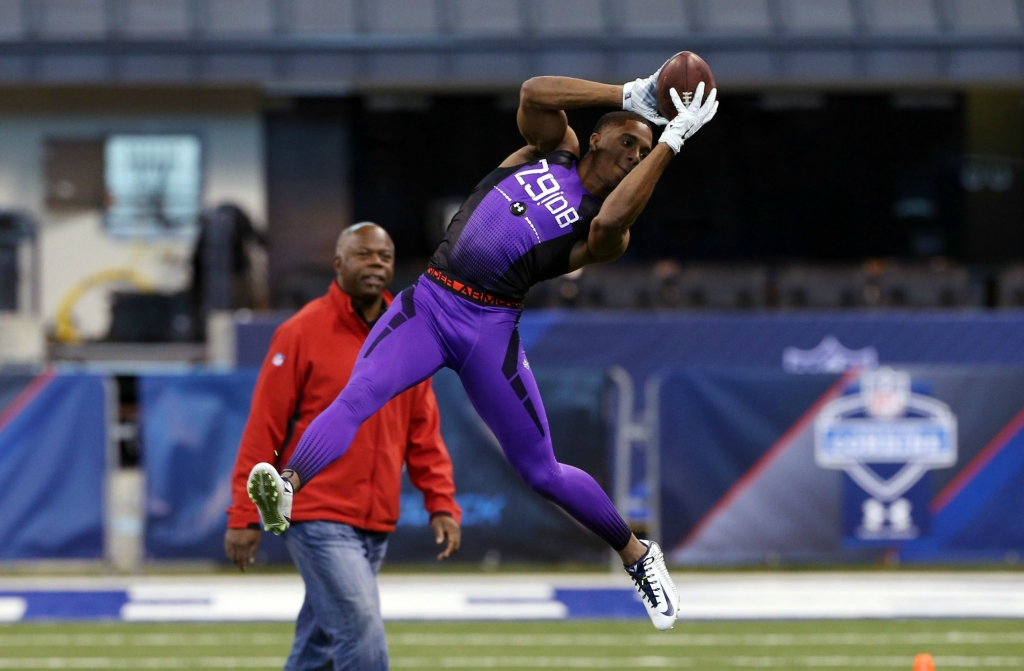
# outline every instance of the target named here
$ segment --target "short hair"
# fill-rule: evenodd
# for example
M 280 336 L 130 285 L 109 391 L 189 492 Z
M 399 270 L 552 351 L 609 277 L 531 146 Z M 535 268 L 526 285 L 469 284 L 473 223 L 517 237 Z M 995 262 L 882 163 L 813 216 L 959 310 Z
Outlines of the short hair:
M 607 113 L 600 117 L 593 130 L 594 133 L 600 133 L 607 128 L 623 125 L 628 122 L 633 121 L 639 122 L 647 126 L 653 132 L 654 130 L 649 121 L 639 114 L 635 112 L 623 110 L 618 110 Z

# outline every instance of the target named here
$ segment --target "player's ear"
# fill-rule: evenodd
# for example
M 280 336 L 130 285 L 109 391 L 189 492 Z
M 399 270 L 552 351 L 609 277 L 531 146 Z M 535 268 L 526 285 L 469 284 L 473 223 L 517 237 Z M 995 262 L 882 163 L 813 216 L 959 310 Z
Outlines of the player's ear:
M 590 151 L 595 151 L 599 145 L 601 137 L 600 134 L 595 132 L 590 136 L 589 147 Z

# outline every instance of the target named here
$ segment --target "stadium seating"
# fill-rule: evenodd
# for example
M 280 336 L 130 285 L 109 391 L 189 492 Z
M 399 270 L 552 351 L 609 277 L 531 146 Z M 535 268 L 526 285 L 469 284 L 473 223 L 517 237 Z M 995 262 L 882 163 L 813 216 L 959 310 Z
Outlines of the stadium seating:
M 756 265 L 746 266 L 680 265 L 667 261 L 644 265 L 595 266 L 578 273 L 548 281 L 533 289 L 527 298 L 527 307 L 568 307 L 622 309 L 656 308 L 711 309 L 723 310 L 772 308 L 823 309 L 850 308 L 939 308 L 985 306 L 983 278 L 973 278 L 969 270 L 940 261 L 929 265 L 869 264 L 865 266 L 812 266 L 796 265 L 771 268 Z M 999 305 L 1024 305 L 1024 268 L 1007 269 L 998 280 L 1003 287 Z
M 0 68 L 0 82 L 79 83 L 209 83 L 260 84 L 310 92 L 341 84 L 392 83 L 398 85 L 513 84 L 535 69 L 613 80 L 648 69 L 684 35 L 689 47 L 713 55 L 720 82 L 771 85 L 817 82 L 833 85 L 927 80 L 931 82 L 1002 81 L 1021 76 L 1024 66 L 1016 56 L 1022 28 L 1015 0 L 525 0 L 520 2 L 484 0 L 215 0 L 200 3 L 182 0 L 26 0 L 0 3 L 0 34 L 9 57 Z M 623 33 L 645 37 L 642 41 L 607 40 Z M 896 50 L 890 46 L 904 37 L 909 41 Z
M 1001 307 L 1024 307 L 1024 266 L 1017 265 L 1006 269 L 1000 273 L 998 283 L 999 287 L 998 304 Z

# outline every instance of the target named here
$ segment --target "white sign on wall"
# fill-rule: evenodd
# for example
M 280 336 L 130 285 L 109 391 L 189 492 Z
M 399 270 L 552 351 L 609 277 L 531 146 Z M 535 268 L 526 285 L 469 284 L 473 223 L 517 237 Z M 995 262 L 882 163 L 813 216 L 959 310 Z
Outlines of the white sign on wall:
M 110 135 L 105 143 L 105 184 L 109 201 L 106 213 L 106 226 L 113 235 L 150 237 L 190 235 L 195 231 L 200 210 L 202 181 L 201 142 L 195 135 Z
M 846 499 L 859 501 L 859 511 L 847 506 L 846 534 L 864 540 L 894 540 L 916 538 L 927 521 L 927 506 L 914 505 L 906 495 L 930 469 L 951 467 L 957 463 L 957 420 L 947 404 L 931 396 L 913 390 L 910 372 L 884 367 L 861 373 L 857 392 L 845 394 L 826 404 L 816 418 L 814 427 L 815 461 L 822 468 L 843 469 L 863 492 L 855 497 L 849 491 Z M 888 473 L 885 477 L 879 472 L 879 466 Z

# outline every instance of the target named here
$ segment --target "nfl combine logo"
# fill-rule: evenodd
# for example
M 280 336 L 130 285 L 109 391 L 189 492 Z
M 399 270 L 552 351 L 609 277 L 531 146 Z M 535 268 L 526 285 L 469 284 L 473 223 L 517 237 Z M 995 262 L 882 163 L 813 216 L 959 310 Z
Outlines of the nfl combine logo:
M 521 202 L 517 201 L 510 204 L 510 211 L 513 215 L 518 217 L 524 215 L 527 210 L 526 205 Z
M 865 372 L 847 394 L 827 404 L 815 420 L 815 462 L 824 468 L 845 470 L 851 484 L 846 493 L 846 536 L 861 540 L 895 540 L 915 538 L 925 533 L 929 524 L 927 509 L 930 493 L 927 480 L 918 485 L 929 469 L 952 467 L 957 462 L 957 422 L 948 405 L 912 389 L 910 373 L 885 367 Z

